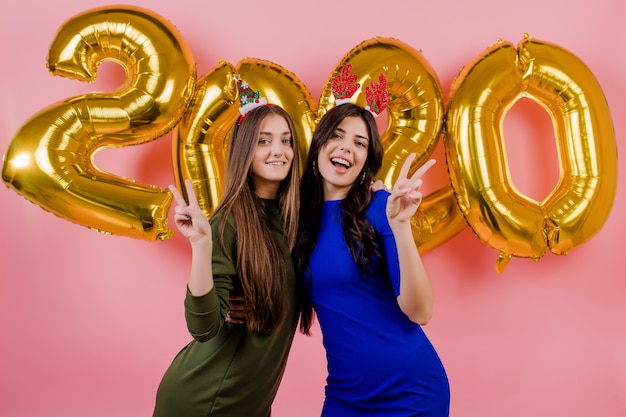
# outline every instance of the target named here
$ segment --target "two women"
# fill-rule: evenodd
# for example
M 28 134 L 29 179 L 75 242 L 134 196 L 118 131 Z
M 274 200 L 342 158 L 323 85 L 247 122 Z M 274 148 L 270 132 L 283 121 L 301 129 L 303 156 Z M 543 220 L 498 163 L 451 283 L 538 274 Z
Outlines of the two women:
M 409 177 L 410 157 L 405 163 L 393 191 L 372 191 L 370 185 L 382 164 L 383 149 L 375 119 L 369 110 L 351 103 L 335 106 L 320 120 L 312 141 L 299 193 L 297 148 L 290 117 L 276 106 L 262 106 L 247 114 L 235 129 L 230 142 L 224 197 L 208 223 L 197 203 L 191 186 L 188 182 L 189 205 L 172 186 L 177 203 L 175 223 L 192 244 L 192 265 L 185 305 L 187 324 L 195 339 L 179 353 L 165 375 L 158 392 L 155 416 L 268 416 L 283 373 L 300 311 L 296 289 L 296 269 L 300 275 L 301 330 L 308 335 L 315 310 L 321 326 L 329 366 L 323 416 L 449 416 L 449 387 L 446 373 L 436 352 L 421 328 L 432 316 L 433 291 L 412 235 L 410 221 L 421 201 L 421 177 L 434 161 L 430 161 Z M 243 295 L 244 326 L 227 323 L 230 295 Z M 289 251 L 294 250 L 295 268 Z

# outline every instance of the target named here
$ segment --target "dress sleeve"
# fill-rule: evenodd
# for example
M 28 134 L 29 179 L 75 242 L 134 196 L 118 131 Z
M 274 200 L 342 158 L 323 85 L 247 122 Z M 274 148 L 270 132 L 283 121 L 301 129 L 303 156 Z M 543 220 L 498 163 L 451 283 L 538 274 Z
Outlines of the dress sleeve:
M 214 286 L 208 293 L 200 296 L 193 296 L 187 288 L 184 304 L 186 321 L 188 330 L 194 339 L 204 343 L 217 335 L 225 322 L 225 318 L 229 310 L 229 296 L 235 287 L 236 273 L 235 263 L 236 255 L 236 231 L 231 221 L 227 223 L 224 234 L 224 247 L 219 243 L 218 232 L 219 216 L 211 220 L 211 225 L 213 236 L 213 247 L 212 262 Z
M 375 220 L 375 229 L 379 236 L 380 241 L 382 245 L 382 251 L 383 261 L 386 267 L 387 273 L 394 290 L 396 297 L 400 295 L 400 269 L 396 243 L 395 238 L 389 224 L 386 214 L 386 203 L 390 193 L 384 190 L 380 190 L 375 193 L 373 201 L 373 213 Z

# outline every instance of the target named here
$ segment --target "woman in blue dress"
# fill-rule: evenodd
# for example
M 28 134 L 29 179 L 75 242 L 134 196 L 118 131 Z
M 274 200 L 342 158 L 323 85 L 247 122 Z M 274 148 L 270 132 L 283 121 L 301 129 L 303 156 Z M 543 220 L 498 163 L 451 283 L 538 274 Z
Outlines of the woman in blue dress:
M 422 329 L 431 317 L 433 302 L 432 286 L 419 254 L 412 234 L 410 220 L 423 198 L 420 192 L 421 176 L 435 161 L 429 161 L 409 177 L 408 173 L 414 154 L 408 157 L 391 192 L 386 190 L 372 191 L 369 186 L 381 166 L 384 152 L 375 119 L 370 110 L 349 103 L 338 105 L 327 112 L 320 121 L 313 137 L 302 179 L 299 235 L 294 257 L 302 276 L 305 298 L 300 328 L 309 335 L 314 312 L 319 321 L 327 357 L 328 373 L 322 417 L 374 416 L 413 417 L 419 416 L 444 417 L 449 415 L 450 390 L 446 373 L 438 355 Z

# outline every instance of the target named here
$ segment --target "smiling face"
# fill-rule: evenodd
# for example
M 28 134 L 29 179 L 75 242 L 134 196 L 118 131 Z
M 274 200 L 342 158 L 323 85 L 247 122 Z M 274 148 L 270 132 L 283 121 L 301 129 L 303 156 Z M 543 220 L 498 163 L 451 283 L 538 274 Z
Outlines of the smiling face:
M 251 166 L 252 175 L 251 175 L 254 186 L 255 194 L 261 198 L 272 199 L 277 198 L 280 184 L 289 174 L 294 155 L 293 142 L 292 135 L 287 122 L 283 117 L 276 114 L 269 114 L 261 123 L 257 140 L 257 144 Z
M 367 125 L 361 117 L 351 116 L 343 119 L 336 128 L 319 152 L 317 160 L 317 165 L 323 180 L 324 200 L 339 200 L 345 198 L 353 184 L 358 180 L 367 159 L 370 140 Z

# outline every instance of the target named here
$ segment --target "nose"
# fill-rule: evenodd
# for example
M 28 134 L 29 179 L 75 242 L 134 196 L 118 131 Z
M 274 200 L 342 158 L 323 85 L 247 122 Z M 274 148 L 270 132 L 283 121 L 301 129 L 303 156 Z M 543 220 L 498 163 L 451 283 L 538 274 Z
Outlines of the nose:
M 284 151 L 280 143 L 273 143 L 272 146 L 272 154 L 277 157 L 282 156 L 284 153 Z
M 351 152 L 351 151 L 350 147 L 346 145 L 343 145 L 338 149 L 343 152 L 349 152 L 347 153 Z

